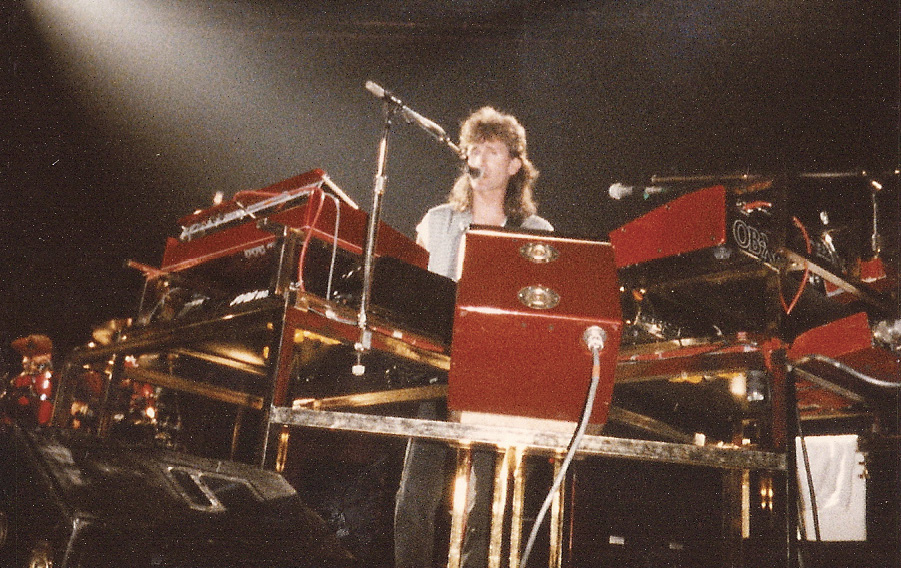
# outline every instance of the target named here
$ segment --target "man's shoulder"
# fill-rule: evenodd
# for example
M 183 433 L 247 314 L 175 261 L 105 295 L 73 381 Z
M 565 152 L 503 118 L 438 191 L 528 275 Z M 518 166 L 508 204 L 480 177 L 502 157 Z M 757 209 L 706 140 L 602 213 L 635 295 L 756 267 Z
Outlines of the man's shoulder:
M 544 218 L 534 214 L 525 219 L 522 223 L 522 229 L 554 231 L 552 224 Z
M 452 204 L 448 203 L 444 203 L 428 209 L 423 218 L 422 222 L 431 224 L 435 226 L 441 226 L 448 225 L 454 222 L 468 222 L 468 211 L 461 212 L 456 210 Z
M 427 210 L 425 217 L 451 217 L 454 213 L 454 209 L 451 203 L 442 203 Z

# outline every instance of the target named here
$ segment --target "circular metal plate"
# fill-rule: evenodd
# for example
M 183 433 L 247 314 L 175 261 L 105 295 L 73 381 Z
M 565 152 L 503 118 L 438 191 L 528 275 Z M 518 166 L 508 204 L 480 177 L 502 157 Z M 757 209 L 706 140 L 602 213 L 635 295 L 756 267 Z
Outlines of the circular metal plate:
M 546 243 L 538 242 L 532 242 L 524 244 L 520 247 L 519 251 L 522 256 L 531 262 L 539 264 L 553 262 L 559 257 L 559 253 L 556 248 Z
M 555 308 L 559 303 L 560 299 L 559 294 L 547 287 L 539 285 L 525 287 L 519 290 L 518 297 L 521 303 L 530 308 L 543 310 Z

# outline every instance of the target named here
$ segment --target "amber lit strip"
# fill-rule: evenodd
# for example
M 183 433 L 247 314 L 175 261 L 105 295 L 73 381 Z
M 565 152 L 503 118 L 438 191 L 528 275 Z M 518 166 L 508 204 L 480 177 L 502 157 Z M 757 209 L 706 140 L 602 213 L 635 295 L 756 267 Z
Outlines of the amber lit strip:
M 443 384 L 361 393 L 317 399 L 294 400 L 294 406 L 315 409 L 328 409 L 362 407 L 402 402 L 406 402 L 437 399 L 447 397 L 448 385 Z
M 381 342 L 384 346 L 385 350 L 405 358 L 411 360 L 426 364 L 444 370 L 450 370 L 450 357 L 441 353 L 436 353 L 419 348 L 405 341 L 394 338 L 386 335 L 381 338 Z M 378 336 L 372 340 L 374 344 L 379 343 Z
M 524 452 L 521 447 L 516 447 L 515 456 L 515 462 L 513 474 L 514 485 L 511 509 L 510 550 L 510 566 L 515 567 L 519 567 L 522 545 L 523 514 L 525 493 L 525 483 Z
M 341 344 L 342 341 L 303 329 L 295 329 L 294 336 L 294 343 L 300 343 L 305 340 L 314 340 L 327 345 L 336 345 Z
M 741 473 L 741 535 L 744 540 L 750 538 L 751 509 L 750 498 L 750 491 L 751 479 L 749 470 L 743 470 Z
M 282 473 L 285 468 L 287 460 L 289 440 L 290 438 L 290 430 L 287 426 L 283 426 L 279 436 L 275 469 L 277 472 Z
M 562 565 L 562 552 L 564 517 L 563 513 L 564 503 L 563 494 L 566 483 L 562 483 L 555 492 L 552 501 L 549 534 L 549 568 L 560 568 Z M 554 469 L 554 479 L 559 474 L 562 466 L 563 458 L 563 454 L 559 454 L 553 459 Z
M 512 461 L 515 453 L 512 448 L 504 448 L 496 458 L 491 526 L 488 555 L 488 568 L 501 568 L 503 540 L 504 521 L 507 505 L 508 485 Z
M 186 355 L 201 360 L 224 366 L 259 376 L 266 376 L 266 371 L 262 364 L 256 364 L 239 360 L 235 358 L 222 356 L 186 348 L 179 348 L 171 351 L 172 353 Z
M 471 468 L 471 451 L 469 447 L 463 447 L 458 450 L 456 474 L 454 480 L 453 497 L 448 559 L 447 568 L 460 568 L 462 557 L 462 549 L 464 534 L 469 487 L 469 480 Z
M 123 371 L 124 376 L 132 380 L 199 395 L 215 400 L 261 410 L 263 406 L 263 401 L 261 397 L 217 386 L 184 379 L 176 376 L 141 368 L 127 367 Z

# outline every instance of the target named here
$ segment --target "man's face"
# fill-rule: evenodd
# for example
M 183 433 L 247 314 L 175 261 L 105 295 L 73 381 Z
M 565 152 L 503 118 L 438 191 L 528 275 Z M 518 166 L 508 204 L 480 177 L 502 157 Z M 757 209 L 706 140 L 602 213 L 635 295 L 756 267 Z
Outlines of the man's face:
M 480 176 L 471 178 L 471 185 L 474 191 L 488 192 L 493 191 L 506 191 L 507 185 L 510 178 L 517 173 L 522 166 L 521 160 L 511 155 L 506 144 L 499 140 L 487 140 L 471 145 L 467 150 L 469 168 L 480 170 Z

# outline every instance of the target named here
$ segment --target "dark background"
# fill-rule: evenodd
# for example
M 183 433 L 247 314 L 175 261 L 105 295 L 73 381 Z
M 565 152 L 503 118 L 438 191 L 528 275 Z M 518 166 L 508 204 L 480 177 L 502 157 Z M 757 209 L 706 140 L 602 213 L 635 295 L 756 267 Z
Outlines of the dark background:
M 530 156 L 542 172 L 537 195 L 542 213 L 562 232 L 604 238 L 630 205 L 611 201 L 606 192 L 612 182 L 648 183 L 651 175 L 868 171 L 881 175 L 898 166 L 899 27 L 898 2 L 799 0 L 573 2 L 432 0 L 368 2 L 261 0 L 31 0 L 3 3 L 2 117 L 4 149 L 0 182 L 0 341 L 5 368 L 17 371 L 17 358 L 8 343 L 20 335 L 45 332 L 57 342 L 57 356 L 89 340 L 92 325 L 134 314 L 140 292 L 140 274 L 122 266 L 127 259 L 158 266 L 166 236 L 176 232 L 178 217 L 209 204 L 214 193 L 259 188 L 314 168 L 323 168 L 354 200 L 369 208 L 382 106 L 362 86 L 370 79 L 393 91 L 411 107 L 445 127 L 456 139 L 459 122 L 472 110 L 488 103 L 518 116 L 530 132 Z M 422 132 L 401 122 L 392 130 L 384 220 L 409 235 L 425 209 L 443 200 L 458 169 L 453 155 Z

